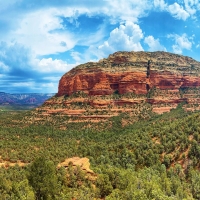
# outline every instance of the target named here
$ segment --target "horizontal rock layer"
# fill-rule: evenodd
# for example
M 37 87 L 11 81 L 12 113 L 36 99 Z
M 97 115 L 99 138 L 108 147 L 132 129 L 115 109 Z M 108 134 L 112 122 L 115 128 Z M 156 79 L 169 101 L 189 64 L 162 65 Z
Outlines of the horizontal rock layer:
M 165 90 L 178 89 L 188 87 L 199 87 L 200 85 L 199 71 L 200 67 L 200 63 L 191 58 L 163 52 L 146 53 L 144 52 L 119 52 L 112 55 L 107 59 L 102 60 L 97 63 L 88 63 L 79 66 L 64 75 L 59 82 L 58 96 L 66 95 L 70 95 L 79 91 L 83 92 L 90 95 L 109 95 L 115 93 L 124 94 L 130 92 L 137 94 L 147 94 L 149 90 L 154 87 Z
M 183 75 L 185 76 L 175 74 L 171 74 L 167 72 L 151 71 L 148 79 L 145 72 L 133 72 L 110 74 L 112 73 L 105 72 L 89 74 L 77 74 L 75 77 L 65 76 L 60 80 L 59 87 L 58 96 L 66 95 L 70 95 L 79 91 L 82 91 L 90 95 L 108 95 L 112 94 L 116 92 L 120 94 L 124 94 L 130 92 L 137 94 L 147 94 L 150 88 L 155 87 L 161 89 L 167 89 L 167 90 L 183 88 L 188 87 L 200 87 L 200 78 L 187 75 Z
M 41 122 L 45 118 L 50 121 L 51 117 L 58 114 L 63 119 L 62 127 L 66 127 L 66 123 L 88 121 L 93 122 L 108 121 L 108 118 L 114 117 L 119 115 L 123 116 L 122 124 L 131 123 L 139 119 L 152 117 L 152 113 L 161 114 L 177 107 L 178 104 L 184 102 L 183 109 L 191 111 L 200 109 L 200 63 L 191 58 L 164 52 L 118 52 L 111 55 L 106 59 L 101 60 L 96 63 L 87 63 L 78 66 L 68 72 L 60 79 L 58 91 L 57 95 L 44 103 L 42 107 L 39 107 L 36 111 L 34 119 Z M 63 116 L 67 116 L 66 120 Z

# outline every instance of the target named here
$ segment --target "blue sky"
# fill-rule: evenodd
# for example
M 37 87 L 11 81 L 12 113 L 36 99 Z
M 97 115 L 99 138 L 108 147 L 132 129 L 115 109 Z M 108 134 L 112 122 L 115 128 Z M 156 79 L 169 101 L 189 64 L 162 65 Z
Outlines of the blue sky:
M 166 51 L 192 57 L 200 62 L 200 0 L 144 0 L 140 1 L 136 0 L 33 0 L 0 0 L 0 92 L 17 93 L 25 93 L 29 92 L 36 93 L 56 93 L 58 89 L 58 82 L 62 75 L 79 64 L 91 61 L 98 61 L 99 59 L 108 57 L 108 55 L 117 51 Z

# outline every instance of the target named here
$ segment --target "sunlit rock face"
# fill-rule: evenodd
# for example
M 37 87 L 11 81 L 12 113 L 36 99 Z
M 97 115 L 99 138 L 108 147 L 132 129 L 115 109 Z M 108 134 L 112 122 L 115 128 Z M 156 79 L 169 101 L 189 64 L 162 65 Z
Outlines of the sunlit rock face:
M 59 85 L 58 96 L 66 95 L 70 95 L 78 91 L 82 91 L 90 95 L 109 95 L 117 92 L 120 94 L 124 94 L 130 92 L 137 94 L 147 94 L 150 89 L 154 87 L 163 90 L 175 90 L 187 87 L 196 87 L 200 86 L 199 69 L 200 71 L 200 63 L 191 58 L 174 54 L 163 52 L 118 52 L 111 55 L 106 59 L 101 60 L 96 63 L 88 63 L 78 66 L 67 73 L 60 79 Z
M 160 114 L 164 112 L 168 112 L 172 109 L 176 108 L 182 102 L 184 110 L 200 110 L 200 63 L 191 58 L 170 53 L 164 52 L 116 52 L 108 57 L 107 59 L 103 59 L 98 62 L 91 62 L 77 66 L 62 76 L 59 83 L 57 95 L 45 102 L 42 107 L 38 108 L 35 119 L 41 120 L 55 115 L 63 116 L 67 116 L 67 121 L 63 123 L 63 127 L 69 122 L 91 121 L 90 122 L 108 121 L 109 118 L 120 115 L 123 119 L 122 124 L 131 123 L 142 118 L 149 118 L 156 113 Z

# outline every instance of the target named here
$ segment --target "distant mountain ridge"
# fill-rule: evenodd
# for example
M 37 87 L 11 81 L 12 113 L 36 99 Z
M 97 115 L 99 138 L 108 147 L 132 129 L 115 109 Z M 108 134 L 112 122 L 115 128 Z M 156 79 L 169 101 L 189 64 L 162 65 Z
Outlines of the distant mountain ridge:
M 0 92 L 0 105 L 3 106 L 31 106 L 32 108 L 37 107 L 43 104 L 47 99 L 51 98 L 54 94 L 55 93 L 21 93 L 13 94 L 2 92 Z

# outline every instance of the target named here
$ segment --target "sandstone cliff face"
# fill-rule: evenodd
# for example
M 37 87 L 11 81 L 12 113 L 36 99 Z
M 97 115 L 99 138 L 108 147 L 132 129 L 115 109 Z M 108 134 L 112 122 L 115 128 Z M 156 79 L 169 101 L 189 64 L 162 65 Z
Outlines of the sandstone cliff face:
M 106 120 L 111 117 L 119 115 L 130 116 L 125 118 L 124 123 L 131 118 L 131 122 L 140 118 L 146 118 L 151 116 L 151 113 L 159 113 L 167 112 L 176 107 L 179 103 L 184 102 L 184 106 L 185 110 L 200 110 L 200 63 L 191 58 L 164 52 L 118 52 L 111 55 L 106 59 L 101 60 L 95 64 L 91 62 L 78 66 L 67 73 L 60 79 L 57 95 L 49 100 L 45 102 L 43 106 L 37 109 L 38 113 L 36 118 L 58 114 L 68 116 L 68 122 L 90 121 L 95 122 Z
M 200 79 L 198 74 L 200 67 L 200 63 L 190 58 L 164 52 L 155 52 L 151 53 L 139 52 L 119 52 L 112 55 L 107 59 L 102 60 L 97 63 L 86 63 L 75 68 L 63 76 L 60 81 L 59 84 L 58 96 L 66 95 L 70 95 L 78 91 L 82 91 L 90 95 L 110 95 L 117 91 L 120 94 L 124 94 L 130 92 L 137 94 L 147 94 L 149 90 L 154 87 L 161 89 L 178 89 L 188 87 L 200 87 Z

